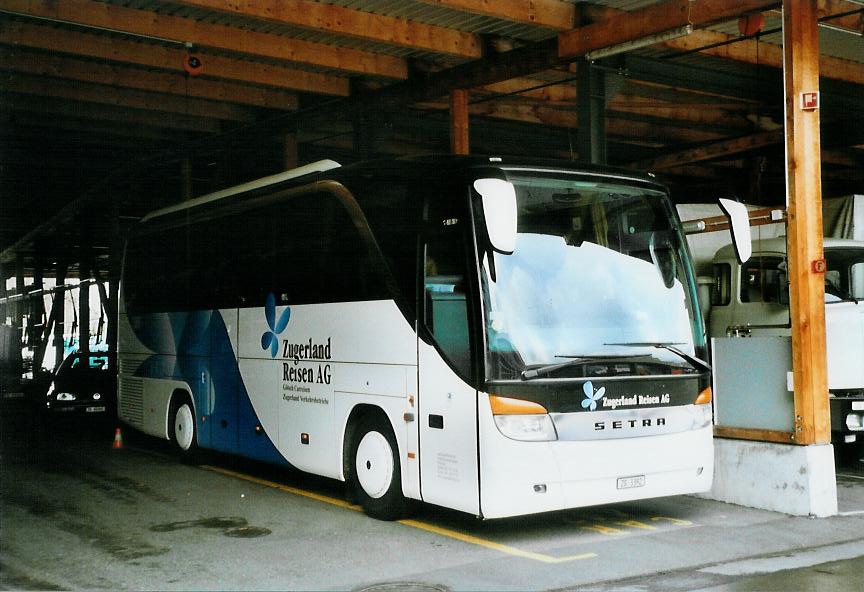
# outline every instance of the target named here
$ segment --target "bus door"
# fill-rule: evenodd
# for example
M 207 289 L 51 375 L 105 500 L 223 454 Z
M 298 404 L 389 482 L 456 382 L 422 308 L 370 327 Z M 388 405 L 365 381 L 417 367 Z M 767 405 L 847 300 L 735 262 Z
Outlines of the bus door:
M 478 445 L 477 430 L 477 391 L 463 378 L 471 375 L 471 357 L 466 262 L 462 225 L 468 222 L 466 218 L 440 212 L 436 220 L 434 213 L 428 217 L 431 228 L 424 238 L 422 248 L 424 262 L 423 285 L 418 343 L 418 405 L 420 440 L 419 449 L 422 497 L 424 501 L 479 515 Z

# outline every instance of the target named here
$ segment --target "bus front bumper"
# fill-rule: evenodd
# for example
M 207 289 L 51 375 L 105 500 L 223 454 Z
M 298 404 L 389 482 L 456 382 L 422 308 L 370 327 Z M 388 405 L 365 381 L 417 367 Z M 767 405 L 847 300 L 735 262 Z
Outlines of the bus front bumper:
M 498 431 L 490 415 L 481 419 L 480 467 L 481 481 L 481 511 L 484 518 L 497 518 L 641 499 L 709 491 L 713 481 L 713 429 L 711 425 L 698 429 L 670 434 L 630 438 L 577 441 L 524 442 L 507 439 Z

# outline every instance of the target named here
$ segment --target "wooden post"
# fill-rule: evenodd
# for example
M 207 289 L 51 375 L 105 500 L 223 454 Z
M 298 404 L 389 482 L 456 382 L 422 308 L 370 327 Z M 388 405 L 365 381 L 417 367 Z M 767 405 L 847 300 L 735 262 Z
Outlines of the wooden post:
M 16 299 L 14 307 L 14 313 L 13 326 L 17 328 L 21 333 L 23 340 L 23 323 L 26 301 L 24 297 L 25 291 L 24 261 L 23 256 L 19 253 L 16 260 Z
M 822 228 L 819 109 L 807 103 L 819 89 L 819 45 L 818 41 L 817 0 L 786 0 L 783 7 L 784 78 L 785 88 L 788 231 L 788 261 L 792 334 L 796 442 L 800 444 L 826 444 L 830 442 L 830 426 L 825 333 L 823 232 Z
M 52 308 L 52 313 L 55 319 L 54 330 L 55 361 L 53 370 L 57 369 L 64 358 L 65 350 L 65 288 L 61 287 L 65 285 L 67 274 L 67 264 L 65 260 L 58 260 L 56 268 L 56 288 Z
M 283 152 L 283 170 L 290 170 L 298 167 L 298 163 L 299 159 L 298 154 L 298 145 L 296 133 L 287 133 L 282 136 Z
M 116 357 L 118 337 L 119 285 L 121 275 L 123 248 L 124 244 L 122 238 L 120 228 L 120 213 L 118 199 L 108 199 L 111 204 L 110 247 L 108 265 L 108 305 L 106 310 L 107 320 L 107 334 L 106 338 L 109 355 L 109 368 L 114 374 L 117 370 L 116 363 Z
M 181 188 L 182 196 L 183 200 L 188 200 L 194 197 L 193 167 L 191 156 L 187 155 L 183 157 L 180 164 Z
M 28 344 L 34 350 L 33 369 L 36 373 L 41 367 L 42 359 L 35 354 L 39 352 L 44 352 L 43 341 L 47 339 L 47 334 L 44 334 L 45 324 L 44 293 L 44 265 L 41 256 L 37 255 L 34 266 L 33 277 L 33 294 L 28 300 Z
M 470 154 L 468 112 L 468 91 L 463 89 L 452 90 L 450 96 L 450 129 L 451 151 L 454 154 L 466 155 Z
M 6 324 L 9 306 L 5 299 L 8 297 L 7 286 L 7 280 L 8 264 L 4 264 L 0 261 L 0 324 Z
M 89 354 L 90 350 L 89 337 L 90 339 L 90 265 L 89 254 L 85 254 L 81 259 L 79 266 L 79 295 L 78 306 L 79 310 L 78 314 L 79 320 L 78 326 L 79 336 L 79 344 L 78 351 L 83 355 Z

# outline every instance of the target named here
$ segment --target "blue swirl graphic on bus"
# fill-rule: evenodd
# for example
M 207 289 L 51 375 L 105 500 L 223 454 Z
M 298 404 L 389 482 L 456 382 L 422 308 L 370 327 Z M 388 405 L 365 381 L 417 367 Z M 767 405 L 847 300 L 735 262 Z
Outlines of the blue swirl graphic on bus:
M 598 401 L 605 395 L 605 386 L 595 390 L 592 381 L 588 381 L 583 384 L 583 392 L 586 398 L 581 403 L 582 408 L 592 411 L 596 410 Z
M 270 349 L 271 357 L 275 358 L 278 352 L 279 344 L 278 335 L 282 333 L 286 327 L 290 319 L 290 307 L 286 307 L 276 322 L 276 314 L 275 295 L 271 292 L 267 297 L 265 305 L 265 316 L 270 330 L 265 332 L 261 338 L 261 345 L 263 350 Z

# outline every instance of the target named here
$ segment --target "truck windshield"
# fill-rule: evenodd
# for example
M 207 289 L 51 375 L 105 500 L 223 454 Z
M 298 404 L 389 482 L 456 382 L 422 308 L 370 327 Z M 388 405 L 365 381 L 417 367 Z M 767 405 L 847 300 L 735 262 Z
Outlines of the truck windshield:
M 864 248 L 835 248 L 825 248 L 825 255 L 827 263 L 827 271 L 825 275 L 825 303 L 864 299 Z
M 501 254 L 481 245 L 480 250 L 487 339 L 486 380 L 524 380 L 532 377 L 557 378 L 596 376 L 678 374 L 700 372 L 679 355 L 655 344 L 667 344 L 691 356 L 695 355 L 694 332 L 701 322 L 693 304 L 692 270 L 666 194 L 657 190 L 598 177 L 595 181 L 572 175 L 509 171 L 508 178 L 516 187 L 518 207 L 518 236 L 513 254 Z

